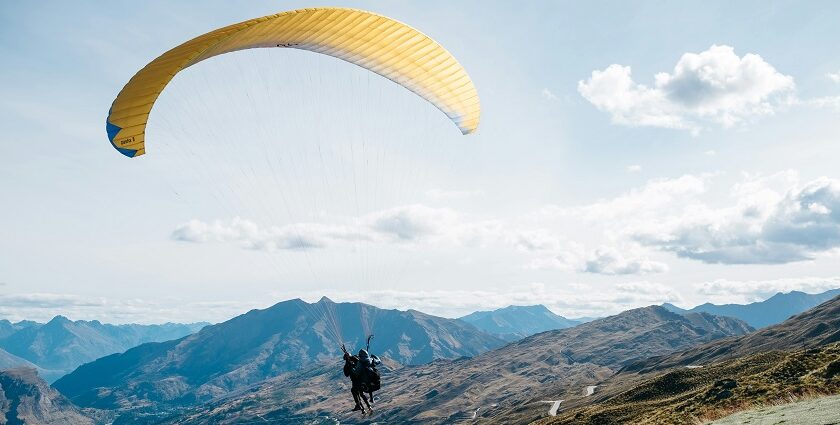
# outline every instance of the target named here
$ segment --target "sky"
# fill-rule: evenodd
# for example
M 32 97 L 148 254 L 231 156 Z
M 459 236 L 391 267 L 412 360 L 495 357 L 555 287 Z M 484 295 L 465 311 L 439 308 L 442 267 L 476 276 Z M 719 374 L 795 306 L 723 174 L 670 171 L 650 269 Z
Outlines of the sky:
M 478 134 L 464 136 L 434 107 L 390 81 L 335 58 L 289 49 L 260 49 L 216 57 L 183 71 L 168 85 L 149 118 L 146 156 L 128 160 L 110 147 L 103 126 L 109 105 L 130 76 L 161 53 L 193 37 L 228 24 L 313 4 L 302 1 L 202 2 L 81 2 L 0 3 L 0 276 L 0 318 L 46 320 L 55 315 L 112 322 L 219 321 L 290 298 L 361 301 L 388 308 L 415 309 L 448 317 L 510 305 L 542 304 L 567 317 L 610 315 L 629 308 L 668 302 L 687 307 L 703 303 L 753 302 L 783 291 L 819 292 L 840 286 L 840 172 L 840 54 L 840 3 L 830 2 L 741 1 L 449 2 L 334 2 L 387 15 L 419 29 L 447 48 L 468 71 L 481 97 L 482 113 Z

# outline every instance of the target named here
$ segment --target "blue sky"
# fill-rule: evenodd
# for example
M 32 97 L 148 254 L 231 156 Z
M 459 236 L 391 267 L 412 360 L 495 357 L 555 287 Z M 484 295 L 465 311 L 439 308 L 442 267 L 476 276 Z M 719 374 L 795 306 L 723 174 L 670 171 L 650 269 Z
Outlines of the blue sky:
M 187 39 L 229 23 L 313 4 L 298 2 L 219 3 L 151 2 L 3 3 L 0 7 L 0 112 L 0 224 L 0 312 L 4 317 L 43 319 L 55 314 L 112 321 L 219 320 L 290 297 L 316 299 L 321 295 L 453 316 L 479 308 L 541 303 L 566 316 L 606 314 L 653 303 L 745 302 L 794 288 L 814 292 L 839 286 L 840 182 L 835 160 L 840 154 L 840 104 L 839 5 L 834 2 L 530 2 L 526 5 L 485 2 L 337 2 L 394 17 L 432 36 L 455 55 L 472 76 L 483 102 L 479 134 L 462 138 L 441 113 L 390 82 L 345 63 L 305 52 L 279 50 L 243 52 L 204 62 L 180 74 L 164 92 L 150 118 L 148 155 L 130 161 L 111 150 L 102 127 L 106 110 L 124 83 L 149 60 Z M 317 158 L 314 141 L 329 154 Z

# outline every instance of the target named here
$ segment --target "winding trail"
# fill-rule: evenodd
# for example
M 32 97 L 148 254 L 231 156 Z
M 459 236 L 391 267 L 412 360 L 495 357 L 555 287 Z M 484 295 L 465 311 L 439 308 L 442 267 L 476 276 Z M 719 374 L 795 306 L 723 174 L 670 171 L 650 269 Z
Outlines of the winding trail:
M 549 415 L 552 416 L 556 416 L 559 408 L 561 404 L 564 400 L 559 400 L 551 401 L 547 400 L 541 402 L 546 403 L 550 403 L 552 404 L 550 408 L 549 409 Z

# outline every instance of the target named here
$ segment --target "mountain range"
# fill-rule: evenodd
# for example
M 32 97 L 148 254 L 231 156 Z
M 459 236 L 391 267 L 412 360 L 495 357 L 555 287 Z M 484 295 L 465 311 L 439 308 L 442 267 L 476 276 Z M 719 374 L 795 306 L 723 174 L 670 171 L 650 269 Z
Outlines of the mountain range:
M 778 293 L 766 300 L 743 305 L 739 304 L 733 304 L 717 305 L 709 303 L 702 304 L 688 310 L 683 309 L 668 303 L 661 306 L 678 313 L 687 312 L 704 312 L 717 315 L 733 317 L 743 320 L 757 329 L 780 323 L 793 316 L 816 306 L 840 295 L 840 289 L 834 289 L 818 294 L 809 294 L 798 291 L 794 291 L 787 293 Z
M 554 313 L 541 304 L 531 306 L 511 306 L 491 311 L 480 311 L 464 316 L 458 319 L 471 324 L 483 331 L 494 335 L 507 341 L 514 341 L 544 331 L 573 327 L 581 322 L 565 318 Z
M 485 331 L 463 319 L 445 319 L 414 311 L 385 310 L 359 303 L 285 301 L 263 310 L 255 310 L 192 334 L 167 341 L 148 343 L 86 363 L 53 384 L 64 396 L 48 392 L 34 374 L 39 365 L 11 352 L 0 351 L 0 362 L 30 364 L 29 368 L 0 373 L 0 406 L 8 424 L 29 417 L 29 423 L 41 423 L 23 407 L 36 401 L 42 418 L 66 416 L 85 424 L 76 414 L 99 423 L 233 424 L 251 421 L 277 423 L 450 423 L 462 421 L 525 423 L 543 418 L 561 423 L 603 423 L 644 422 L 645 418 L 690 417 L 716 418 L 739 401 L 762 403 L 796 389 L 833 392 L 840 365 L 840 297 L 783 322 L 757 331 L 740 319 L 680 309 L 678 314 L 660 305 L 640 308 L 566 328 L 538 332 L 539 325 L 560 324 L 543 306 L 513 307 L 471 315 Z M 99 339 L 112 326 L 57 317 L 48 323 L 0 323 L 0 346 L 6 342 L 18 352 L 53 367 L 106 344 Z M 341 371 L 339 340 L 346 341 L 351 352 L 363 346 L 368 333 L 373 333 L 372 350 L 384 359 L 382 385 L 373 419 L 346 412 L 350 408 L 349 381 Z M 123 332 L 106 340 L 130 343 L 143 337 L 145 331 Z M 539 332 L 505 345 L 504 339 Z
M 747 333 L 752 329 L 740 320 L 701 313 L 679 315 L 657 306 L 633 310 L 566 329 L 543 332 L 470 358 L 439 360 L 421 366 L 389 368 L 383 376 L 383 391 L 378 400 L 375 420 L 390 423 L 445 423 L 473 417 L 494 419 L 526 405 L 537 418 L 542 409 L 536 399 L 605 379 L 626 364 L 650 356 L 663 354 L 723 337 Z M 224 424 L 266 418 L 308 418 L 330 415 L 342 423 L 356 423 L 357 416 L 345 413 L 351 406 L 348 380 L 342 375 L 340 361 L 277 377 L 196 408 L 170 422 L 188 424 Z
M 339 343 L 329 331 L 331 323 L 340 323 L 343 331 L 341 340 L 347 342 L 351 350 L 361 348 L 365 340 L 363 329 L 370 328 L 375 336 L 373 342 L 378 355 L 406 365 L 429 363 L 435 359 L 449 359 L 475 355 L 503 345 L 503 341 L 459 320 L 442 318 L 415 311 L 386 310 L 359 303 L 335 303 L 324 297 L 319 303 L 310 304 L 298 299 L 282 302 L 263 310 L 254 310 L 222 323 L 205 327 L 198 333 L 173 341 L 144 344 L 120 354 L 114 354 L 84 365 L 55 382 L 54 387 L 83 407 L 118 408 L 134 403 L 152 406 L 175 406 L 207 401 L 278 375 L 302 369 L 317 363 L 338 361 L 341 357 Z
M 34 368 L 46 379 L 50 381 L 70 372 L 80 365 L 110 354 L 121 352 L 145 342 L 172 340 L 193 333 L 208 324 L 204 323 L 184 324 L 169 323 L 158 325 L 144 325 L 134 324 L 118 325 L 104 324 L 98 321 L 72 321 L 62 316 L 57 316 L 45 324 L 29 321 L 13 323 L 3 319 L 0 323 L 0 367 L 7 368 L 20 366 Z

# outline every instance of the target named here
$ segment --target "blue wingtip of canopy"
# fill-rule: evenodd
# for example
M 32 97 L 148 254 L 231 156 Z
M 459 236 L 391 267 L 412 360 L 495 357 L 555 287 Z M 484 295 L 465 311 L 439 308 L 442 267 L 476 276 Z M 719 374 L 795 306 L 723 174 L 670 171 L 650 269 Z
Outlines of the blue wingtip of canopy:
M 114 139 L 119 132 L 122 128 L 118 126 L 113 124 L 106 118 L 106 131 L 110 142 L 115 149 L 122 154 L 130 158 L 134 157 L 138 151 L 134 149 L 126 149 L 118 147 L 114 144 Z M 110 110 L 109 115 L 110 117 Z
M 115 146 L 116 149 L 121 153 L 126 156 L 130 158 L 132 158 L 136 156 L 137 150 L 133 149 L 129 149 L 119 148 Z
M 106 130 L 108 137 L 109 141 L 113 142 L 114 139 L 119 132 L 122 128 L 118 126 L 111 123 L 106 118 Z

